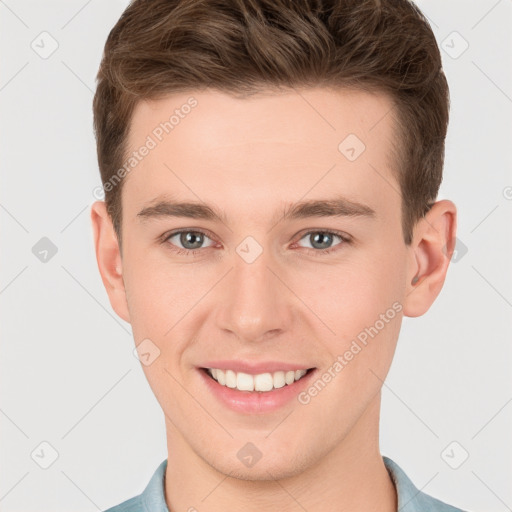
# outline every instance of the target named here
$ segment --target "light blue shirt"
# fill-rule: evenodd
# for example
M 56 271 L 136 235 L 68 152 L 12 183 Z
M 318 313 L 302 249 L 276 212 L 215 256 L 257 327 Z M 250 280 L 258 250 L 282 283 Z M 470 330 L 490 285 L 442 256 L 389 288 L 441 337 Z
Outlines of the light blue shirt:
M 465 512 L 460 509 L 447 504 L 428 495 L 418 490 L 402 469 L 393 461 L 387 457 L 383 456 L 384 463 L 395 485 L 398 499 L 398 512 Z M 159 465 L 145 489 L 141 494 L 107 510 L 106 512 L 169 512 L 165 501 L 164 484 L 164 480 L 167 463 L 167 458 Z

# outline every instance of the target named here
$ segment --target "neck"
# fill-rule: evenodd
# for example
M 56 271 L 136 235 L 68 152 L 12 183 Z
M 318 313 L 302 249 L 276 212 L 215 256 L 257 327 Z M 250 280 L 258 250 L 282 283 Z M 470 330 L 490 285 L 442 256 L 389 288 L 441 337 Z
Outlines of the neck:
M 269 479 L 251 480 L 236 478 L 217 470 L 196 453 L 171 423 L 167 421 L 168 462 L 165 477 L 165 495 L 169 511 L 193 510 L 213 512 L 223 512 L 234 509 L 242 509 L 248 512 L 256 512 L 261 510 L 285 512 L 303 511 L 314 512 L 367 512 L 375 509 L 381 512 L 397 512 L 396 490 L 384 464 L 379 448 L 378 433 L 380 402 L 380 393 L 378 393 L 361 417 L 339 444 L 316 459 L 309 465 L 287 477 L 274 479 L 268 471 Z

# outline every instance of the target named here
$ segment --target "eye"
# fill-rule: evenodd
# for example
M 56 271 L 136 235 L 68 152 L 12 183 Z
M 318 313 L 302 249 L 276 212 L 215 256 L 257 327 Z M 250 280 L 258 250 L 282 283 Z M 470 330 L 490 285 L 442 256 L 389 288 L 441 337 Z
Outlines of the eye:
M 172 251 L 181 255 L 199 255 L 201 249 L 205 249 L 214 245 L 215 243 L 203 230 L 192 230 L 180 230 L 167 234 L 162 237 L 162 243 L 168 244 Z M 316 255 L 324 255 L 339 250 L 339 246 L 351 243 L 351 237 L 337 231 L 321 230 L 306 232 L 299 240 L 299 241 L 304 239 L 310 243 L 310 247 L 299 245 Z M 205 239 L 210 240 L 210 244 L 204 247 Z M 332 245 L 336 238 L 340 243 Z
M 326 254 L 338 250 L 338 246 L 351 242 L 351 239 L 347 235 L 334 231 L 316 230 L 318 231 L 308 231 L 300 240 L 304 239 L 310 243 L 310 246 L 305 248 L 312 249 L 315 254 Z M 342 242 L 332 246 L 334 239 L 338 239 Z
M 205 232 L 198 230 L 182 230 L 180 231 L 176 231 L 165 236 L 162 242 L 170 245 L 173 250 L 180 254 L 194 253 L 200 249 L 207 247 L 202 247 L 206 238 L 212 242 L 208 247 L 214 243 L 207 235 Z M 174 241 L 171 239 L 177 239 Z

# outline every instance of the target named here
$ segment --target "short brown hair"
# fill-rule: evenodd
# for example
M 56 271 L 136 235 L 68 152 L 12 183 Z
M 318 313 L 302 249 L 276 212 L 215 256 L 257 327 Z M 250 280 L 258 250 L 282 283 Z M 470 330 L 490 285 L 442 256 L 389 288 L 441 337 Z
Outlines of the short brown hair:
M 126 9 L 108 36 L 98 75 L 93 105 L 99 167 L 103 184 L 109 181 L 125 160 L 126 142 L 133 110 L 138 100 L 159 98 L 171 93 L 211 88 L 238 96 L 271 89 L 317 86 L 348 88 L 387 93 L 393 102 L 397 143 L 393 144 L 396 157 L 396 176 L 401 191 L 402 227 L 405 243 L 410 244 L 414 225 L 436 199 L 442 179 L 445 140 L 449 114 L 449 89 L 442 67 L 439 49 L 427 19 L 410 0 L 134 0 Z M 121 242 L 121 183 L 105 191 L 105 199 L 119 242 Z

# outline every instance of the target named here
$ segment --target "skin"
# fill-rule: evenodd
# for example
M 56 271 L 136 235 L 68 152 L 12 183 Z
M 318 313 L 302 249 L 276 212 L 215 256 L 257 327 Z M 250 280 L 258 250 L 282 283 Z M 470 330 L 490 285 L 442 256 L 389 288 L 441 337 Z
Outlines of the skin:
M 158 358 L 143 370 L 165 414 L 168 450 L 165 490 L 169 511 L 195 509 L 222 512 L 236 508 L 251 511 L 397 511 L 396 492 L 379 452 L 379 417 L 382 385 L 392 361 L 403 315 L 413 317 L 425 314 L 443 287 L 456 233 L 456 206 L 449 200 L 438 201 L 416 225 L 411 246 L 403 241 L 399 187 L 392 171 L 391 143 L 395 139 L 391 100 L 381 93 L 315 88 L 236 99 L 217 91 L 181 93 L 154 101 L 139 102 L 133 115 L 129 140 L 130 151 L 140 147 L 156 127 L 193 95 L 199 104 L 126 176 L 122 196 L 122 254 L 103 201 L 93 203 L 91 214 L 98 266 L 113 309 L 132 326 L 136 344 L 148 338 L 161 350 Z M 256 416 L 234 413 L 216 400 L 205 387 L 195 366 L 211 359 L 282 360 L 318 368 L 323 374 L 363 330 L 377 321 L 397 300 L 402 309 L 306 406 L 294 399 L 276 412 Z M 331 198 L 340 195 L 373 208 L 374 217 L 317 217 L 280 221 L 284 206 L 302 200 Z M 225 213 L 225 222 L 173 217 L 142 219 L 136 214 L 163 194 L 175 199 L 208 203 Z M 196 255 L 177 255 L 171 247 L 182 248 L 179 235 L 162 243 L 161 236 L 177 228 L 209 231 Z M 337 230 L 352 236 L 350 245 L 333 236 L 330 255 L 314 247 L 314 231 Z M 352 163 L 337 148 L 350 132 L 365 142 L 366 150 Z M 250 265 L 235 250 L 248 235 L 261 245 L 263 253 Z M 250 469 L 237 458 L 237 452 L 250 440 L 263 455 Z

